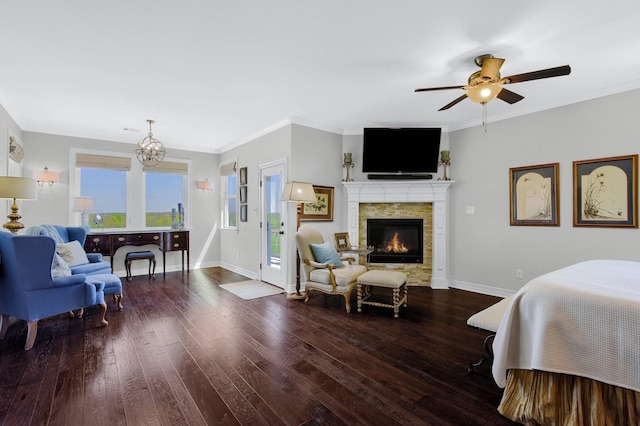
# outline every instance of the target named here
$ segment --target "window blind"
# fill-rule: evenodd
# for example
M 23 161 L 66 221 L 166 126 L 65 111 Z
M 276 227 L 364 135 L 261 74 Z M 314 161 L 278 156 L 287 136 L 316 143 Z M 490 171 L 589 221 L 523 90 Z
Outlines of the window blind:
M 229 163 L 221 165 L 220 170 L 220 175 L 223 176 L 228 176 L 236 172 L 236 162 L 231 162 L 233 163 Z
M 164 161 L 159 164 L 155 166 L 151 167 L 147 166 L 143 166 L 143 172 L 152 172 L 165 173 L 180 174 L 184 175 L 188 174 L 188 163 L 176 162 Z
M 127 171 L 131 170 L 131 159 L 126 157 L 120 157 L 90 154 L 76 153 L 76 167 L 83 167 L 105 169 Z

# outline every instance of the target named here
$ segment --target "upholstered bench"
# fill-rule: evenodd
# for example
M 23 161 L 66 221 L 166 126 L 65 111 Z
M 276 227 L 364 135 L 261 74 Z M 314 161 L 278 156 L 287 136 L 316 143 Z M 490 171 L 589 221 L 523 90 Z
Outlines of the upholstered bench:
M 369 270 L 357 278 L 357 304 L 358 312 L 361 312 L 362 305 L 392 308 L 394 312 L 394 318 L 398 318 L 399 308 L 401 305 L 407 307 L 407 276 L 404 272 L 383 270 Z M 374 286 L 393 289 L 392 304 L 372 300 Z
M 96 274 L 87 276 L 87 281 L 94 280 L 101 281 L 105 283 L 104 291 L 105 299 L 107 295 L 113 295 L 113 299 L 116 306 L 119 311 L 123 309 L 122 303 L 123 295 L 123 290 L 122 283 L 119 277 L 113 274 Z
M 135 252 L 130 252 L 126 254 L 124 263 L 125 263 L 126 274 L 127 280 L 131 280 L 132 276 L 131 269 L 131 263 L 135 260 L 149 260 L 149 277 L 154 278 L 155 276 L 155 269 L 156 265 L 155 254 L 151 251 L 139 251 Z
M 493 353 L 492 344 L 501 321 L 511 300 L 513 295 L 507 297 L 477 313 L 468 318 L 467 325 L 483 330 L 489 331 L 491 333 L 484 339 L 484 345 L 486 356 L 483 355 L 479 361 L 469 365 L 468 372 L 473 372 L 475 368 L 483 364 L 485 361 L 491 363 L 493 360 Z

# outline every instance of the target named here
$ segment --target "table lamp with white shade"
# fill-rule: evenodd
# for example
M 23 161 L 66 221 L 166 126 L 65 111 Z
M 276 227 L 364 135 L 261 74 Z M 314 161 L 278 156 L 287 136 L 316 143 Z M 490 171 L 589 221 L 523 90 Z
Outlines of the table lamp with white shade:
M 18 206 L 15 200 L 33 200 L 37 199 L 37 189 L 36 180 L 29 178 L 6 176 L 0 176 L 0 199 L 8 199 L 13 201 L 10 207 L 12 212 L 8 216 L 9 222 L 5 223 L 3 227 L 15 234 L 25 226 L 18 221 L 21 217 L 18 213 Z
M 88 212 L 93 211 L 94 202 L 93 198 L 87 197 L 74 197 L 74 201 L 73 212 L 80 212 L 82 220 L 81 221 L 83 227 L 89 227 L 89 217 Z

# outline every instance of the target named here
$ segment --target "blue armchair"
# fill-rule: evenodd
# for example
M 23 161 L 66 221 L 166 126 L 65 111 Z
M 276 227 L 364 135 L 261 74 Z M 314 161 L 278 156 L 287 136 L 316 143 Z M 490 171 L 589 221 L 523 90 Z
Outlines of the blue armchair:
M 100 304 L 100 326 L 108 325 L 105 316 L 107 307 L 104 298 L 104 282 L 88 283 L 84 274 L 77 274 L 64 277 L 52 278 L 52 264 L 57 244 L 52 237 L 15 235 L 5 232 L 0 232 L 0 339 L 4 338 L 8 329 L 10 316 L 27 321 L 28 327 L 25 350 L 30 350 L 35 341 L 38 320 L 59 314 Z
M 77 240 L 83 248 L 87 234 L 86 228 L 80 227 L 68 227 L 57 225 L 42 225 L 31 228 L 26 232 L 30 235 L 42 235 L 54 237 L 55 240 L 59 236 L 63 243 L 67 243 L 73 240 Z M 84 274 L 88 275 L 107 274 L 112 274 L 111 263 L 103 260 L 102 253 L 86 253 L 89 263 L 72 266 L 70 268 L 72 274 Z M 51 228 L 55 228 L 57 232 L 57 236 L 51 234 Z M 33 232 L 34 228 L 38 232 Z

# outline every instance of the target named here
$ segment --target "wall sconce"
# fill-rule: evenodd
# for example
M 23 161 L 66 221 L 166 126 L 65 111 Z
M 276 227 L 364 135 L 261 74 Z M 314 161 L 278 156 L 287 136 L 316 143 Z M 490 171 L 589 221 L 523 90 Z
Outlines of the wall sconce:
M 204 180 L 198 181 L 197 182 L 197 188 L 202 191 L 209 192 L 213 191 L 213 186 L 211 182 L 207 179 Z
M 81 212 L 82 222 L 82 227 L 89 227 L 89 216 L 87 212 L 93 211 L 94 206 L 94 202 L 93 198 L 87 197 L 74 197 L 74 201 L 73 212 Z
M 2 226 L 14 234 L 15 234 L 25 226 L 18 221 L 21 217 L 18 213 L 18 206 L 16 202 L 17 199 L 24 200 L 33 200 L 37 199 L 37 192 L 35 182 L 32 178 L 2 176 L 0 179 L 0 199 L 8 199 L 13 201 L 10 207 L 12 212 L 6 217 L 10 220 Z
M 55 183 L 60 182 L 60 174 L 57 172 L 49 171 L 48 167 L 44 167 L 44 171 L 37 172 L 35 178 L 38 186 L 42 186 L 47 183 L 51 186 Z

